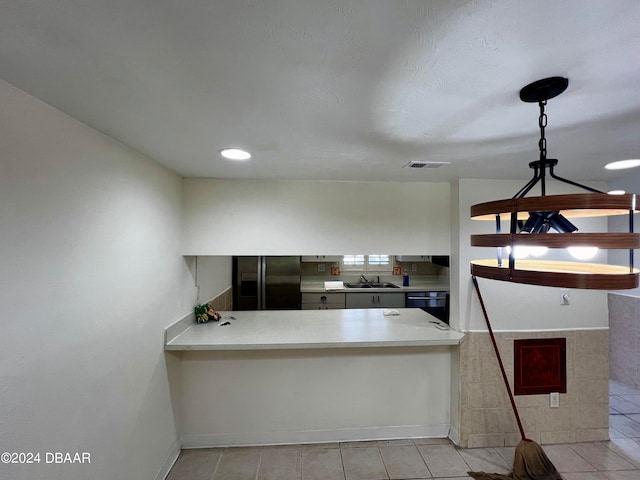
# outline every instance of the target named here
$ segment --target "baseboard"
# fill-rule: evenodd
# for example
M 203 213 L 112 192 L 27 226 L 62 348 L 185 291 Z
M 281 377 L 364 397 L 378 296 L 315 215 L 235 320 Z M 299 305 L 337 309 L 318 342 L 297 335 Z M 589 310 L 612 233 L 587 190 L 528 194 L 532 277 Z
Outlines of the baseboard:
M 260 432 L 229 434 L 183 434 L 181 438 L 182 448 L 199 448 L 237 446 L 294 444 L 319 443 L 376 440 L 385 440 L 403 438 L 447 438 L 451 427 L 447 424 L 445 425 L 413 426 L 377 427 L 326 430 L 293 431 L 285 432 Z
M 455 445 L 459 446 L 460 444 L 460 433 L 457 427 L 451 424 L 448 437 Z
M 165 480 L 176 461 L 181 451 L 181 447 L 180 442 L 176 441 L 169 452 L 163 464 L 155 478 L 155 480 Z

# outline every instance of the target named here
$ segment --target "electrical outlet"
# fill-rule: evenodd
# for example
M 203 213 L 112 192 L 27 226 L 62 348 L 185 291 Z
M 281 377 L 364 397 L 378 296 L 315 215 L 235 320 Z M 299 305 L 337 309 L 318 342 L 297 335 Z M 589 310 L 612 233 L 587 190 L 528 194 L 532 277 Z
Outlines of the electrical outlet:
M 417 264 L 412 264 L 411 266 L 411 270 L 412 272 L 416 272 L 417 270 Z
M 558 408 L 559 406 L 559 392 L 551 392 L 550 395 L 550 407 L 553 408 Z
M 562 289 L 560 293 L 561 293 L 560 300 L 560 305 L 565 306 L 571 305 L 570 304 L 570 291 L 566 289 Z
M 317 271 L 320 272 L 324 272 L 326 271 L 326 267 L 324 263 L 320 263 L 319 265 L 318 263 L 318 267 Z

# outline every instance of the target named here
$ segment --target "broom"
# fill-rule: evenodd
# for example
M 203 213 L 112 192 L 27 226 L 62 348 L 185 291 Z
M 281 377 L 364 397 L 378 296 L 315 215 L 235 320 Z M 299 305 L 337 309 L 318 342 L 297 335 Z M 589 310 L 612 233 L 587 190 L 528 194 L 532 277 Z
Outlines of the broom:
M 504 367 L 483 300 L 476 277 L 472 275 L 472 280 L 476 290 L 494 349 L 517 423 L 521 436 L 521 440 L 516 448 L 512 473 L 507 475 L 494 473 L 476 472 L 468 472 L 469 476 L 478 480 L 562 480 L 562 477 L 545 453 L 540 445 L 530 439 L 526 438 Z

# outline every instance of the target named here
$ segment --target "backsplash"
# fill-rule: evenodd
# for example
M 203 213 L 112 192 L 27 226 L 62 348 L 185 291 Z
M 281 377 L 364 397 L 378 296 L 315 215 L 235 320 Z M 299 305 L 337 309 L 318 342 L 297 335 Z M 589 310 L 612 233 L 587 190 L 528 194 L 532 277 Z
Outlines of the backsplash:
M 232 300 L 233 302 L 232 288 L 230 287 L 215 297 L 209 302 L 212 306 L 215 311 L 231 311 L 233 308 Z
M 515 400 L 527 437 L 542 444 L 583 442 L 609 439 L 609 359 L 609 330 L 579 330 L 573 331 L 495 333 L 496 339 L 512 390 L 514 373 L 514 340 L 536 338 L 566 338 L 566 360 L 567 394 L 560 394 L 560 407 L 551 409 L 549 395 L 517 395 Z M 468 332 L 462 342 L 460 349 L 460 447 L 481 447 L 514 446 L 520 441 L 520 436 L 488 332 Z
M 301 265 L 301 275 L 304 277 L 323 277 L 331 275 L 332 268 L 337 268 L 340 273 L 338 276 L 348 275 L 349 276 L 358 275 L 362 273 L 374 276 L 379 275 L 390 275 L 389 271 L 377 272 L 372 270 L 362 271 L 349 270 L 348 272 L 340 271 L 340 262 L 303 262 Z M 393 267 L 399 268 L 400 274 L 395 275 L 401 282 L 402 277 L 402 273 L 405 269 L 409 275 L 448 275 L 448 268 L 428 262 L 399 262 L 393 258 Z

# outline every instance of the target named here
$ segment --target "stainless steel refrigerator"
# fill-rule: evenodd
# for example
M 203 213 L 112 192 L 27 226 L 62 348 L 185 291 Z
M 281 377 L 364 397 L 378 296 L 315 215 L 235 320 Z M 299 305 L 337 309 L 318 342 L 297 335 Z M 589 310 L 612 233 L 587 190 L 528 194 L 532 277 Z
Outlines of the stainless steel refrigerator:
M 289 310 L 301 308 L 300 291 L 300 257 L 286 256 L 238 256 L 232 258 L 233 305 L 234 310 Z

